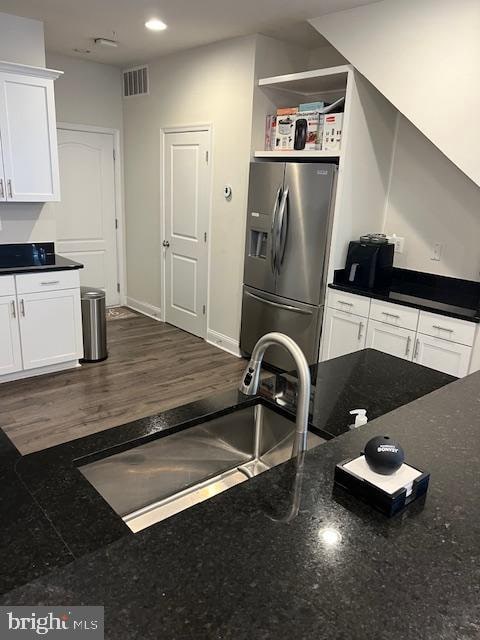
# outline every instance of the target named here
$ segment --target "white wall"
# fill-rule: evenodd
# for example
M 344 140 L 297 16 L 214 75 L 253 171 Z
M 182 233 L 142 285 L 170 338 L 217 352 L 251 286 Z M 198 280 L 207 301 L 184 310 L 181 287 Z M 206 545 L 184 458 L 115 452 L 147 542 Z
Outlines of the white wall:
M 404 117 L 400 116 L 396 148 L 393 157 L 392 174 L 386 209 L 385 233 L 406 237 L 404 254 L 395 254 L 395 266 L 465 279 L 478 280 L 480 273 L 480 189 L 468 178 Z M 444 244 L 441 261 L 431 261 L 433 245 L 438 242 Z
M 480 2 L 476 0 L 384 0 L 349 10 L 328 14 L 310 22 L 324 36 L 448 157 L 475 182 L 480 185 L 480 166 L 478 150 L 480 146 L 480 85 L 478 77 L 480 62 Z
M 5 61 L 43 67 L 45 64 L 45 55 L 43 23 L 39 21 L 20 17 L 4 13 L 0 13 L 0 60 Z
M 81 59 L 47 52 L 47 66 L 65 72 L 55 83 L 55 97 L 57 121 L 70 123 L 92 125 L 123 130 L 122 76 L 120 68 L 109 65 L 92 62 Z
M 221 42 L 172 55 L 149 63 L 150 79 L 150 95 L 124 100 L 125 152 L 125 178 L 127 231 L 128 297 L 157 309 L 161 306 L 161 291 L 162 253 L 160 249 L 160 129 L 168 126 L 211 123 L 213 127 L 213 189 L 210 244 L 211 262 L 208 317 L 209 329 L 238 341 L 239 333 L 244 237 L 252 110 L 255 37 L 246 37 Z M 223 198 L 223 187 L 226 183 L 232 185 L 233 195 L 230 203 Z
M 309 52 L 308 61 L 308 67 L 311 69 L 316 69 L 325 68 L 348 64 L 348 61 L 331 45 L 327 44 L 312 50 Z

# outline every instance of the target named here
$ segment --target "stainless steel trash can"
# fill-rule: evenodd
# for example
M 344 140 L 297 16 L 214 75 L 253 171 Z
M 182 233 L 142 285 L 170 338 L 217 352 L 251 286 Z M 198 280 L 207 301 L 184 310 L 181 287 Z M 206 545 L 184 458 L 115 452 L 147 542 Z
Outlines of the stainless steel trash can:
M 106 323 L 106 305 L 105 292 L 100 289 L 81 286 L 81 305 L 83 329 L 83 337 L 84 353 L 83 362 L 98 362 L 104 360 L 108 357 L 107 346 Z

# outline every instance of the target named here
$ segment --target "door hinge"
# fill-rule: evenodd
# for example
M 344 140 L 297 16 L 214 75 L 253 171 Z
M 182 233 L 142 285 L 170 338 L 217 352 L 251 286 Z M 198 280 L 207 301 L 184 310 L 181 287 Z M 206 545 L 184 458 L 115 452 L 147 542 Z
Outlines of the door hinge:
M 120 283 L 117 283 L 117 292 L 120 293 Z
M 205 153 L 206 162 L 208 163 L 209 161 L 209 153 L 208 149 Z
M 115 220 L 115 229 L 118 229 L 119 225 L 118 223 L 118 219 L 116 217 Z
M 204 241 L 206 244 L 207 240 L 207 232 L 204 232 Z
M 203 305 L 203 315 L 207 314 L 206 313 L 206 305 Z
M 114 148 L 113 150 L 113 159 L 115 162 L 116 158 L 116 152 Z

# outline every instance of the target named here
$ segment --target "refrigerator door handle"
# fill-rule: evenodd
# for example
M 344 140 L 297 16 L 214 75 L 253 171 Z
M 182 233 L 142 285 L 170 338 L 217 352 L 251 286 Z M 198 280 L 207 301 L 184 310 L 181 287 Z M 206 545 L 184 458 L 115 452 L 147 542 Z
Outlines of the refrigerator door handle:
M 282 197 L 279 213 L 278 236 L 278 248 L 276 251 L 276 265 L 278 273 L 280 272 L 280 267 L 283 263 L 285 253 L 288 228 L 288 205 L 289 187 L 286 187 Z
M 297 307 L 280 303 L 277 303 L 255 295 L 249 292 L 250 291 L 245 291 L 245 295 L 263 303 L 279 308 L 290 311 L 298 313 L 304 315 L 312 315 L 312 311 L 301 309 Z
M 271 264 L 272 270 L 275 274 L 277 255 L 276 251 L 277 237 L 278 232 L 277 229 L 277 215 L 280 202 L 282 198 L 282 187 L 280 186 L 277 190 L 274 203 L 272 214 L 271 241 Z

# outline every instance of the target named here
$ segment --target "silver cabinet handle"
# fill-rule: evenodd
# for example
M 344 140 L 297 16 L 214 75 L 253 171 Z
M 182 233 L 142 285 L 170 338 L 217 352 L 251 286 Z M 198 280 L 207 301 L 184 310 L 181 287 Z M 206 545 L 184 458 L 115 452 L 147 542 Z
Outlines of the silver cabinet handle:
M 13 197 L 12 180 L 10 179 L 7 180 L 8 194 L 10 198 L 14 198 Z
M 170 245 L 169 241 L 164 239 L 162 243 L 163 247 L 168 248 Z
M 359 323 L 358 340 L 361 340 L 363 336 L 363 333 L 364 323 L 362 322 Z
M 408 336 L 407 341 L 406 347 L 405 356 L 408 356 L 410 352 L 411 342 L 411 336 Z
M 45 281 L 40 283 L 42 286 L 53 285 L 59 284 L 60 282 L 59 280 L 56 280 L 52 281 Z
M 435 329 L 443 331 L 450 333 L 452 333 L 455 331 L 452 329 L 448 328 L 437 325 L 432 325 L 432 328 Z
M 0 178 L 0 197 L 1 199 L 5 199 L 5 194 L 4 187 L 3 178 Z
M 386 315 L 385 316 L 397 319 L 397 320 L 400 319 L 400 316 L 395 314 L 393 314 L 386 312 L 382 312 L 382 315 Z
M 278 303 L 262 298 L 251 293 L 246 290 L 244 294 L 256 300 L 269 305 L 286 310 L 295 312 L 300 314 L 307 315 L 312 315 L 312 312 L 307 310 L 301 309 L 294 306 Z
M 20 302 L 21 315 L 24 317 L 25 317 L 25 308 L 24 299 L 21 299 Z
M 15 318 L 16 318 L 16 308 L 15 301 L 13 300 L 11 301 L 12 317 Z
M 413 360 L 416 360 L 418 356 L 419 344 L 419 339 L 417 338 L 415 343 L 415 347 L 413 356 Z
M 349 307 L 353 307 L 354 305 L 353 303 L 345 301 L 339 300 L 338 299 L 338 303 Z

